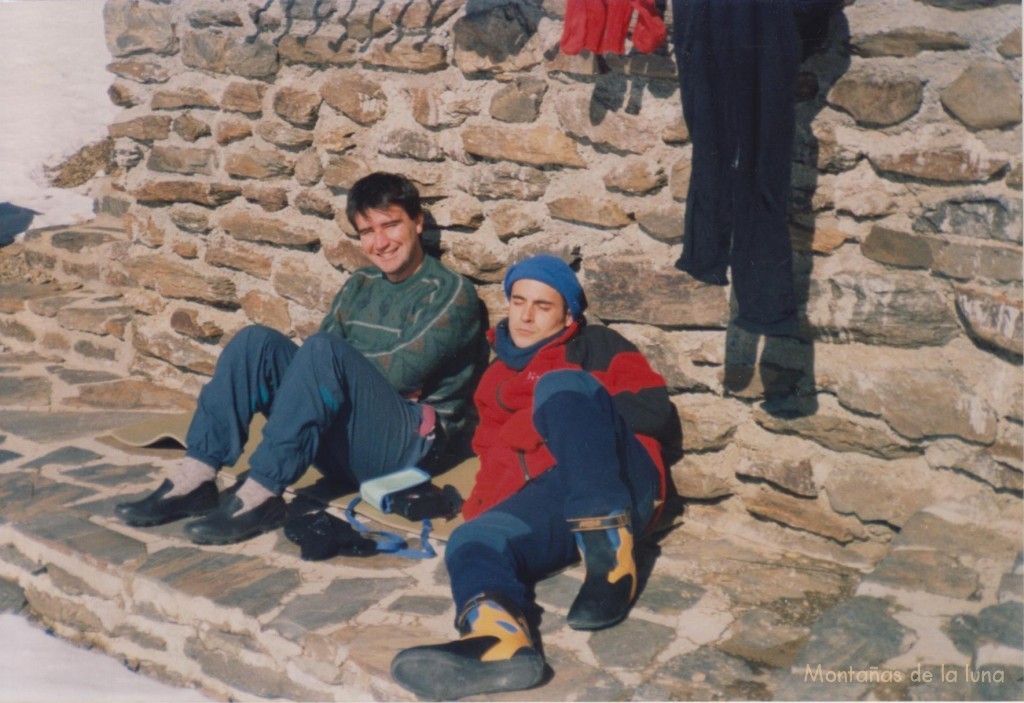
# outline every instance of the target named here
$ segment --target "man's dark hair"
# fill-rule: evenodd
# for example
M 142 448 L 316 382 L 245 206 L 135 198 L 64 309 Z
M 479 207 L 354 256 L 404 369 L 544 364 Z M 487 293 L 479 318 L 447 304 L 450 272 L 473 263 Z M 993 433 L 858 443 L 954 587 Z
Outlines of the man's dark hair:
M 401 175 L 383 172 L 375 172 L 362 178 L 355 183 L 349 192 L 347 200 L 346 213 L 349 222 L 355 227 L 355 216 L 373 210 L 385 210 L 393 204 L 402 208 L 410 218 L 417 219 L 422 213 L 422 209 L 419 192 L 413 183 Z

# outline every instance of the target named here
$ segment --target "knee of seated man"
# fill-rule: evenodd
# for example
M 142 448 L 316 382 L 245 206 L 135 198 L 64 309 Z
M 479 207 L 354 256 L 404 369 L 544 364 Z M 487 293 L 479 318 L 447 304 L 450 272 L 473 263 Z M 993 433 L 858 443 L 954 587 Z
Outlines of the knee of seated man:
M 544 374 L 537 383 L 534 390 L 534 411 L 556 394 L 568 392 L 580 394 L 589 398 L 593 396 L 603 388 L 594 376 L 584 370 L 558 370 Z
M 495 509 L 491 509 L 455 529 L 448 542 L 445 555 L 446 562 L 450 562 L 461 549 L 478 547 L 501 553 L 507 548 L 508 544 L 516 538 L 530 533 L 530 527 L 516 516 Z
M 339 354 L 343 355 L 351 353 L 358 353 L 352 345 L 347 341 L 338 336 L 325 332 L 318 332 L 305 340 L 302 345 L 302 350 L 309 354 L 317 356 L 324 354 Z
M 272 345 L 278 341 L 290 341 L 283 334 L 272 328 L 257 324 L 252 324 L 241 329 L 234 335 L 225 348 L 225 352 L 248 354 L 251 350 L 256 349 L 268 344 Z

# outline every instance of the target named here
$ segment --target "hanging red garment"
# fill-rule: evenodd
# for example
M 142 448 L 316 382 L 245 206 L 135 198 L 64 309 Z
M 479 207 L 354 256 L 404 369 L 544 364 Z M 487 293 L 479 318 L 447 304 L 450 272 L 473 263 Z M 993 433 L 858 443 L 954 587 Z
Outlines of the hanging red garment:
M 586 49 L 594 53 L 625 53 L 625 41 L 634 12 L 638 15 L 633 32 L 633 48 L 640 52 L 649 53 L 657 49 L 665 41 L 666 28 L 653 0 L 567 0 L 561 47 L 562 52 L 569 55 L 575 55 Z

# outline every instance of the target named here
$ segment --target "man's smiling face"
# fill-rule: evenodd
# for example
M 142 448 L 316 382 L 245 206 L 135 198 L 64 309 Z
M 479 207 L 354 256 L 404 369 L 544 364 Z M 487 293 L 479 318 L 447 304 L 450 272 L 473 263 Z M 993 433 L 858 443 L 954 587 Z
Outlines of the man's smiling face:
M 364 213 L 357 213 L 354 218 L 354 223 L 358 233 L 362 250 L 372 264 L 380 269 L 388 280 L 395 283 L 405 280 L 418 270 L 424 259 L 424 253 L 420 239 L 423 229 L 424 218 L 422 214 L 412 219 L 400 205 L 391 205 L 382 210 L 369 210 Z

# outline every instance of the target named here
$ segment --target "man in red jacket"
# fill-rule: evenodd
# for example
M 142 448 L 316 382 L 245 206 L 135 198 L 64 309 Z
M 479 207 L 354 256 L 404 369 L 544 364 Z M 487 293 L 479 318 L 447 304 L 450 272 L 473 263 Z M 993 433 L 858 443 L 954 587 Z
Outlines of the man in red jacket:
M 582 556 L 587 577 L 567 616 L 574 629 L 597 630 L 623 620 L 636 594 L 637 578 L 633 552 L 634 536 L 649 527 L 666 492 L 662 444 L 672 433 L 675 417 L 663 378 L 653 371 L 638 349 L 616 332 L 602 326 L 588 326 L 582 314 L 586 304 L 582 288 L 570 267 L 555 256 L 539 255 L 510 267 L 503 285 L 509 301 L 508 317 L 487 333 L 497 357 L 485 373 L 473 397 L 481 419 L 472 442 L 482 464 L 475 485 L 462 510 L 468 521 L 453 532 L 445 556 L 457 612 L 456 625 L 462 636 L 458 641 L 403 650 L 392 662 L 395 681 L 424 698 L 443 700 L 483 693 L 529 688 L 541 680 L 545 662 L 534 642 L 523 612 L 530 608 L 534 582 Z

